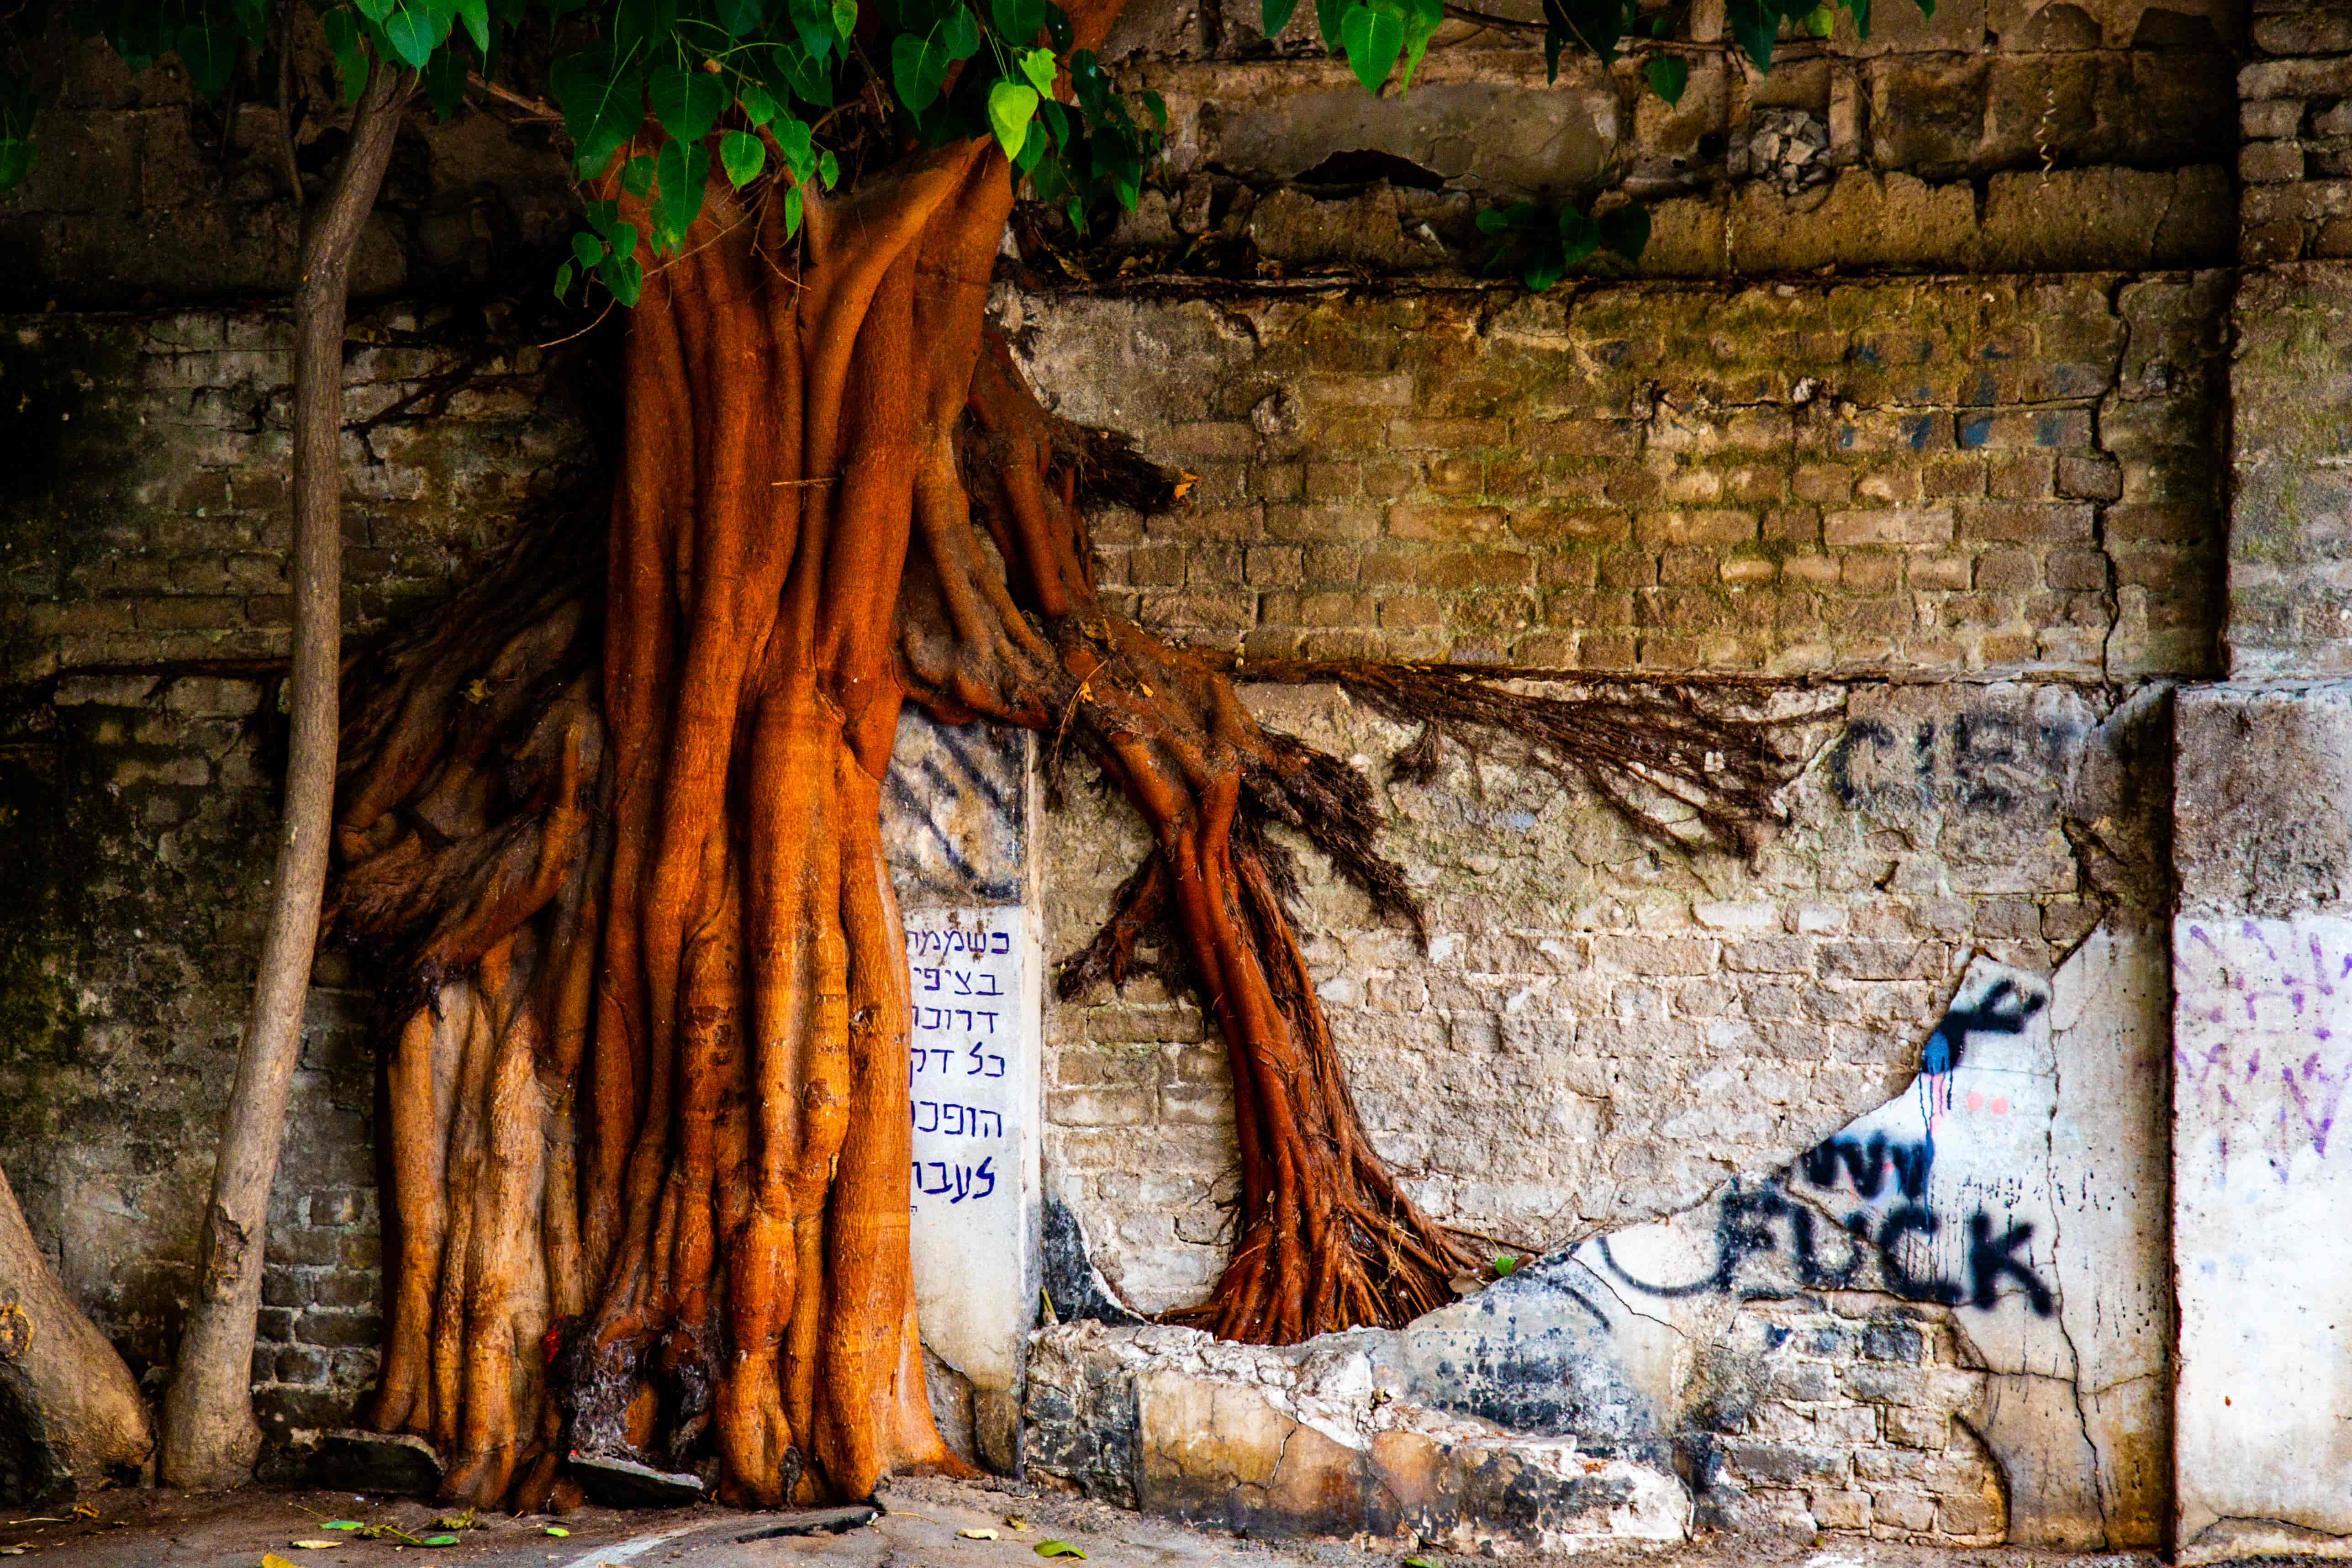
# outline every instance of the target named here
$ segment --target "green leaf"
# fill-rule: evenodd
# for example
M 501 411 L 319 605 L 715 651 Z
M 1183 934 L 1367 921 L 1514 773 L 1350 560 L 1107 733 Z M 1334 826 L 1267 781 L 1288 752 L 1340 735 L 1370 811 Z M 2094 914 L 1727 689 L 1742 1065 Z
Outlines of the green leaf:
M 1409 91 L 1412 79 L 1430 40 L 1444 23 L 1444 0 L 1407 0 L 1406 13 L 1403 18 L 1404 37 L 1403 62 L 1400 77 L 1400 93 Z
M 1360 5 L 1351 5 L 1342 19 L 1341 33 L 1350 68 L 1368 91 L 1376 91 L 1391 73 L 1405 41 L 1403 24 L 1397 16 Z
M 702 205 L 709 166 L 708 152 L 701 144 L 671 141 L 665 143 L 657 155 L 657 189 L 653 204 L 654 237 L 656 251 L 669 251 L 680 245 Z
M 404 5 L 384 21 L 383 27 L 384 37 L 399 58 L 411 67 L 421 70 L 446 34 L 448 18 L 438 23 L 430 13 L 414 5 Z
M 1054 53 L 1050 48 L 1035 47 L 1023 51 L 1020 56 L 1020 68 L 1024 75 L 1044 99 L 1052 95 L 1058 69 Z
M 351 1531 L 363 1529 L 362 1522 L 354 1521 L 331 1521 L 325 1523 L 322 1528 L 330 1530 Z
M 1578 266 L 1589 258 L 1601 244 L 1601 228 L 1592 219 L 1570 206 L 1561 212 L 1559 226 L 1561 253 L 1560 261 L 1564 268 Z
M 1726 21 L 1735 38 L 1748 53 L 1759 70 L 1769 72 L 1780 18 L 1778 13 L 1768 5 L 1767 0 L 1727 0 Z
M 1139 95 L 1140 101 L 1159 131 L 1164 133 L 1168 125 L 1168 115 L 1164 99 L 1158 91 L 1147 89 Z
M 0 136 L 0 192 L 5 192 L 21 184 L 29 173 L 33 159 L 33 145 L 29 139 L 16 136 Z
M 893 89 L 901 104 L 911 113 L 920 115 L 939 95 L 940 79 L 932 76 L 929 70 L 930 53 L 927 40 L 904 33 L 891 39 L 891 77 Z
M 668 57 L 677 17 L 677 0 L 620 0 L 613 14 L 612 39 L 620 58 L 644 61 Z
M 1287 26 L 1297 8 L 1297 0 L 1262 0 L 1262 30 L 1265 37 L 1271 38 L 1277 37 Z
M 445 122 L 453 117 L 462 104 L 468 69 L 468 51 L 453 39 L 449 46 L 436 50 L 420 73 L 420 79 L 436 118 Z
M 803 206 L 803 191 L 796 185 L 788 189 L 785 194 L 783 207 L 786 238 L 790 237 L 797 232 L 802 220 Z
M 1425 1555 L 1406 1556 L 1402 1561 L 1403 1568 L 1441 1568 L 1440 1562 Z
M 1087 1555 L 1083 1550 L 1069 1542 L 1056 1539 L 1048 1539 L 1039 1542 L 1034 1549 L 1036 1554 L 1045 1557 L 1074 1557 L 1084 1560 Z
M 1833 36 L 1835 28 L 1835 14 L 1832 5 L 1824 0 L 1802 19 L 1801 26 L 1816 39 L 1827 39 Z
M 772 132 L 780 152 L 797 181 L 805 179 L 811 170 L 814 159 L 811 128 L 807 122 L 788 117 L 775 124 Z
M 487 0 L 457 0 L 457 11 L 477 49 L 487 55 L 490 49 L 489 19 Z
M 741 131 L 729 131 L 720 140 L 720 163 L 730 183 L 739 188 L 757 177 L 764 167 L 766 153 L 765 145 L 756 137 Z
M 943 30 L 943 41 L 950 61 L 961 61 L 978 52 L 982 39 L 982 30 L 978 19 L 967 5 L 959 4 L 947 18 Z
M 992 131 L 1009 160 L 1017 157 L 1028 137 L 1040 98 L 1038 90 L 1028 84 L 1002 79 L 992 85 L 987 100 L 987 115 Z
M 772 95 L 757 82 L 745 82 L 739 90 L 738 101 L 748 121 L 755 127 L 767 125 L 779 112 L 780 107 Z
M 833 0 L 831 10 L 835 34 L 845 46 L 848 43 L 856 27 L 858 12 L 856 0 Z
M 623 167 L 620 175 L 620 186 L 628 195 L 641 198 L 646 196 L 653 188 L 656 174 L 656 159 L 650 154 L 639 154 L 630 159 Z
M 459 1543 L 459 1536 L 449 1533 L 443 1533 L 420 1538 L 419 1544 L 430 1547 L 436 1547 L 456 1545 Z
M 568 1537 L 570 1533 L 569 1530 L 564 1527 L 554 1525 L 550 1525 L 544 1528 L 543 1533 L 548 1536 L 560 1538 Z
M 598 278 L 622 306 L 633 308 L 641 297 L 643 272 L 640 265 L 633 259 L 611 257 L 598 268 Z
M 1557 254 L 1544 254 L 1530 259 L 1523 269 L 1523 279 L 1528 288 L 1533 292 L 1543 292 L 1558 282 L 1566 270 Z
M 1501 1255 L 1495 1259 L 1493 1267 L 1497 1278 L 1507 1278 L 1516 1270 L 1519 1261 L 1516 1257 L 1509 1255 Z
M 654 70 L 648 79 L 648 96 L 654 113 L 666 131 L 677 141 L 695 144 L 707 136 L 728 106 L 730 96 L 725 83 L 716 75 L 667 64 Z
M 1677 105 L 1687 85 L 1691 69 L 1688 61 L 1678 57 L 1658 56 L 1648 60 L 1643 67 L 1644 79 L 1650 89 L 1660 99 L 1671 105 Z
M 1342 23 L 1354 0 L 1316 0 L 1318 31 L 1325 47 L 1336 52 L 1343 47 L 1341 33 Z
M 369 62 L 357 17 L 352 11 L 338 7 L 322 14 L 320 20 L 335 62 L 340 90 L 345 106 L 355 105 L 363 89 Z
M 559 265 L 556 273 L 553 292 L 558 301 L 562 301 L 570 290 L 574 276 L 573 262 L 566 259 Z
M 206 100 L 217 97 L 226 89 L 236 65 L 239 41 L 232 32 L 207 20 L 180 28 L 174 47 L 198 94 Z
M 583 269 L 593 268 L 600 263 L 606 252 L 606 243 L 593 235 L 576 231 L 572 237 L 572 248 L 580 267 Z
M 715 14 L 719 26 L 731 37 L 740 38 L 757 31 L 764 22 L 768 0 L 716 0 Z
M 819 179 L 824 189 L 830 190 L 837 184 L 839 176 L 838 162 L 835 153 L 829 149 L 821 153 L 818 163 Z
M 644 114 L 644 76 L 634 65 L 617 60 L 612 46 L 600 44 L 557 60 L 551 70 L 551 85 L 557 105 L 564 112 L 567 132 L 573 142 L 576 172 L 584 179 L 602 174 L 616 150 L 636 132 Z
M 1629 261 L 1637 260 L 1648 243 L 1652 231 L 1652 216 L 1647 207 L 1630 204 L 1613 210 L 1599 218 L 1600 241 L 1602 247 Z

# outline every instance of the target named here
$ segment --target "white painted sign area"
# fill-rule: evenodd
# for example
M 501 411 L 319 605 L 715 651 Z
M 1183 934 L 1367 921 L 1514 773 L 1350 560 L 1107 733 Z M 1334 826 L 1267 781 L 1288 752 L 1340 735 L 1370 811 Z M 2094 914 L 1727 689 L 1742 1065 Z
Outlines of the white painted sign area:
M 1035 1318 L 1037 1225 L 1042 1187 L 1039 1124 L 1041 1012 L 1035 923 L 1026 907 L 970 907 L 908 910 L 905 915 L 912 1002 L 909 1077 L 913 1277 L 924 1342 L 981 1389 L 1012 1390 L 1017 1384 L 1023 1342 Z

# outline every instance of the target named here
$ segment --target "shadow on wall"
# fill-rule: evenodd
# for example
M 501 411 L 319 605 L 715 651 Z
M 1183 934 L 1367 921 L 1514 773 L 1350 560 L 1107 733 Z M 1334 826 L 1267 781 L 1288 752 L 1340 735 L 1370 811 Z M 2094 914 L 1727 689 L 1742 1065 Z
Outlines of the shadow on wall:
M 1497 1536 L 1555 1551 L 1612 1540 L 1675 1539 L 1694 1527 L 1854 1531 L 1924 1543 L 2117 1547 L 2155 1543 L 2165 1507 L 2164 1393 L 2169 1337 L 2164 1147 L 2157 1097 L 2165 1043 L 2160 936 L 2104 925 L 2048 980 L 1980 958 L 1970 964 L 1904 1091 L 1775 1173 L 1734 1180 L 1696 1208 L 1557 1253 L 1401 1331 L 1360 1331 L 1288 1348 L 1237 1347 L 1187 1330 L 1137 1324 L 1093 1272 L 1066 1209 L 1049 1255 L 1049 1292 L 1069 1321 L 1034 1340 L 1026 1419 L 1028 1462 L 1097 1496 L 1254 1532 L 1409 1534 L 1464 1550 Z

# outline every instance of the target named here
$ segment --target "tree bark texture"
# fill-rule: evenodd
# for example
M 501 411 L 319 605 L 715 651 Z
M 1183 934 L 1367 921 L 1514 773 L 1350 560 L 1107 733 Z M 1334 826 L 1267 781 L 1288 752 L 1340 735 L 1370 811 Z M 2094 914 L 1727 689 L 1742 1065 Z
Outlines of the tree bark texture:
M 282 823 L 258 975 L 245 1027 L 199 1245 L 197 1282 L 165 1401 L 161 1469 L 166 1482 L 187 1487 L 230 1487 L 250 1477 L 262 1436 L 251 1412 L 249 1369 L 260 1295 L 268 1201 L 278 1163 L 329 863 L 339 724 L 342 359 L 350 261 L 384 174 L 411 86 L 400 72 L 379 63 L 363 90 L 342 166 L 307 224 L 294 306 L 292 655 L 289 698 L 291 734 Z
M 832 197 L 807 191 L 805 229 L 787 237 L 776 192 L 711 190 L 681 255 L 653 270 L 627 326 L 625 442 L 603 559 L 549 534 L 438 617 L 353 666 L 337 825 L 341 929 L 394 950 L 408 982 L 388 1069 L 388 1331 L 374 1425 L 428 1436 L 444 1454 L 449 1499 L 534 1507 L 568 1496 L 561 1461 L 573 1449 L 717 1468 L 720 1495 L 743 1505 L 862 1498 L 894 1469 L 959 1470 L 929 1418 L 909 1281 L 909 999 L 901 927 L 879 840 L 880 792 L 902 704 L 1032 728 L 1091 757 L 1151 821 L 1159 849 L 1088 963 L 1116 976 L 1144 925 L 1176 928 L 1228 1042 L 1240 1113 L 1244 1216 L 1236 1258 L 1198 1320 L 1223 1335 L 1267 1342 L 1409 1318 L 1445 1300 L 1470 1260 L 1418 1213 L 1365 1141 L 1278 892 L 1283 868 L 1255 822 L 1295 822 L 1400 901 L 1395 869 L 1361 853 L 1376 820 L 1370 788 L 1346 766 L 1255 725 L 1224 677 L 1108 610 L 1097 595 L 1077 489 L 1096 449 L 1041 409 L 983 322 L 1012 180 L 990 143 L 922 153 Z
M 151 1458 L 154 1440 L 147 1405 L 117 1352 L 79 1310 L 35 1243 L 5 1173 L 0 1173 L 0 1503 L 23 1503 L 70 1498 L 114 1480 L 137 1478 Z

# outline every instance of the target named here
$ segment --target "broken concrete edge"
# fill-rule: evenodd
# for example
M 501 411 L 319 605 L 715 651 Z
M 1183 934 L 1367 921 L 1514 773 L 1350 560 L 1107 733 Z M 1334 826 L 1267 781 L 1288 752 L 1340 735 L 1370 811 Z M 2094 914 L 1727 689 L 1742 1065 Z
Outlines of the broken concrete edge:
M 1263 1534 L 1402 1534 L 1472 1548 L 1496 1538 L 1552 1551 L 1628 1539 L 1675 1539 L 1695 1526 L 1860 1530 L 1908 1542 L 2095 1548 L 2153 1544 L 2162 1530 L 2162 1435 L 2145 1419 L 2167 1382 L 2164 1289 L 2103 1258 L 2127 1239 L 2096 1211 L 2141 1180 L 2147 1135 L 2105 1081 L 2163 1046 L 2162 939 L 2118 921 L 2081 943 L 2052 980 L 1979 959 L 1969 966 L 1904 1091 L 1766 1176 L 1735 1178 L 1689 1211 L 1565 1248 L 1399 1331 L 1360 1331 L 1282 1349 L 1223 1345 L 1192 1330 L 1081 1321 L 1034 1335 L 1026 1449 L 1034 1471 L 1107 1500 Z
M 575 1449 L 566 1456 L 566 1468 L 595 1501 L 611 1507 L 673 1508 L 700 1500 L 706 1490 L 701 1476 L 689 1472 L 667 1472 L 643 1463 L 614 1456 L 584 1454 Z
M 877 1501 L 810 1511 L 734 1536 L 739 1543 L 772 1539 L 824 1534 L 842 1534 L 871 1524 L 886 1511 Z

